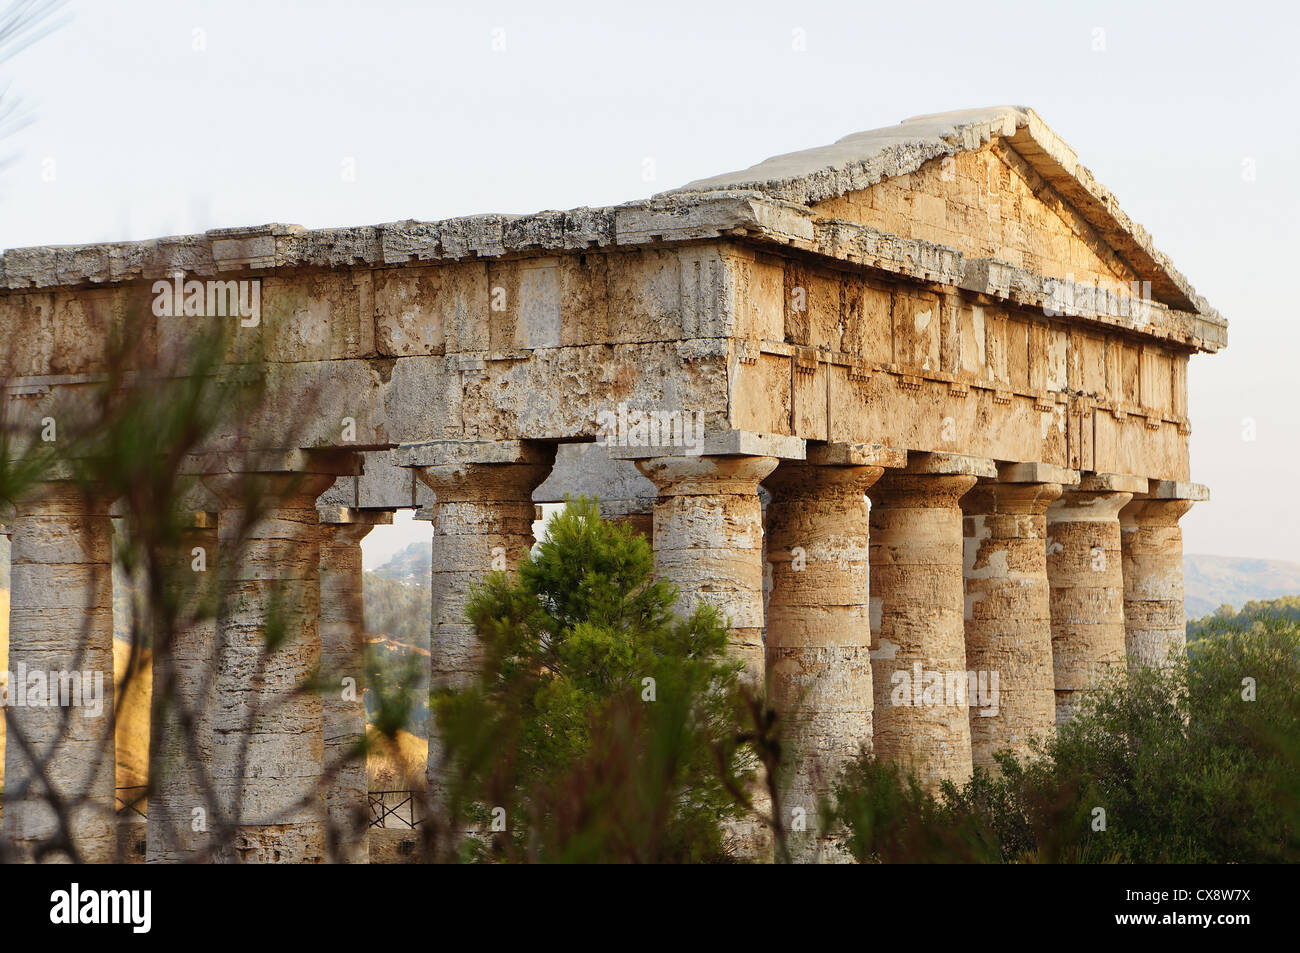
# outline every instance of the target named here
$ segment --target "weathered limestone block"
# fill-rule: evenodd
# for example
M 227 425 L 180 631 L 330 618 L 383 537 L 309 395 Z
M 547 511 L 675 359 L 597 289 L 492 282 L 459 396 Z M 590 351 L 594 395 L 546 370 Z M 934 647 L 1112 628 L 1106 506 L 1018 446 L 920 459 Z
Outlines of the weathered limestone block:
M 994 753 L 1005 748 L 1022 758 L 1031 753 L 1030 738 L 1049 739 L 1056 728 L 1049 589 L 1045 549 L 1047 507 L 1062 494 L 1059 483 L 982 483 L 963 498 L 965 553 L 964 561 L 966 662 L 982 698 L 969 698 L 973 766 L 995 770 Z
M 483 660 L 478 636 L 465 615 L 471 588 L 494 570 L 512 571 L 526 558 L 534 542 L 532 529 L 535 513 L 532 494 L 552 470 L 554 446 L 504 442 L 487 444 L 477 449 L 468 443 L 452 450 L 447 462 L 421 465 L 430 456 L 408 456 L 419 480 L 431 489 L 436 500 L 431 506 L 434 536 L 431 579 L 432 614 L 430 690 L 463 687 L 473 679 Z M 446 753 L 433 724 L 429 724 L 428 787 L 435 801 L 440 795 Z M 495 457 L 503 462 L 474 462 Z
M 678 612 L 689 615 L 699 603 L 712 603 L 729 619 L 732 655 L 745 663 L 747 675 L 760 686 L 764 679 L 763 614 L 763 527 L 758 485 L 777 466 L 777 458 L 765 456 L 676 456 L 637 460 L 637 468 L 657 486 L 659 496 L 654 508 L 653 529 L 656 574 L 679 587 Z
M 112 527 L 108 502 L 71 483 L 46 483 L 18 505 L 12 520 L 11 595 L 8 669 L 12 674 L 3 715 L 8 719 L 5 752 L 3 834 L 12 859 L 22 861 L 68 860 L 73 856 L 85 862 L 111 863 L 115 856 L 114 794 L 115 774 L 112 588 Z M 67 809 L 64 820 L 55 812 L 56 801 Z M 58 692 L 53 700 L 46 689 Z
M 326 852 L 326 819 L 321 777 L 324 754 L 323 709 L 320 693 L 303 689 L 314 677 L 321 661 L 319 556 L 321 532 L 315 499 L 335 481 L 334 473 L 261 473 L 206 476 L 204 482 L 224 504 L 219 518 L 220 558 L 224 593 L 217 620 L 217 666 L 211 766 L 223 821 L 233 825 L 233 840 L 218 859 L 229 862 L 322 862 Z M 257 519 L 247 510 L 249 489 L 258 502 Z
M 843 765 L 862 750 L 871 750 L 873 706 L 868 574 L 869 510 L 865 494 L 884 471 L 878 466 L 821 466 L 786 460 L 764 483 L 773 495 L 768 508 L 767 558 L 773 572 L 767 612 L 766 665 L 772 702 L 784 720 L 783 749 L 786 754 L 785 800 L 779 821 L 787 828 L 793 860 L 815 861 L 826 846 L 818 830 L 818 798 L 825 797 Z
M 321 588 L 320 626 L 325 772 L 325 799 L 329 820 L 329 858 L 346 863 L 367 863 L 369 818 L 366 760 L 361 746 L 367 729 L 363 692 L 365 683 L 365 641 L 363 599 L 363 576 L 361 542 L 376 524 L 392 523 L 391 512 L 364 512 L 343 507 L 321 512 L 320 584 Z
M 874 753 L 882 759 L 891 759 L 916 772 L 923 784 L 933 791 L 943 779 L 962 783 L 971 775 L 971 736 L 966 693 L 967 673 L 963 620 L 964 610 L 962 517 L 959 499 L 976 484 L 975 475 L 888 473 L 870 491 L 870 585 L 873 637 Z
M 1135 499 L 1120 511 L 1126 641 L 1126 651 L 1129 662 L 1153 666 L 1163 665 L 1186 650 L 1186 623 L 1184 611 L 1183 564 L 1183 543 L 1179 521 L 1190 509 L 1194 501 L 1186 499 Z
M 1124 592 L 1119 512 L 1132 498 L 1132 492 L 1084 489 L 1067 490 L 1048 510 L 1047 568 L 1050 585 L 1053 662 L 1056 698 L 1056 719 L 1058 726 L 1073 717 L 1090 686 L 1125 664 Z
M 195 809 L 208 812 L 211 798 L 212 719 L 217 632 L 216 601 L 219 578 L 218 512 L 196 512 L 176 551 L 167 582 L 174 588 L 175 622 L 154 630 L 150 738 L 150 792 L 146 831 L 146 863 L 194 862 L 205 858 L 211 829 L 206 823 L 196 825 Z

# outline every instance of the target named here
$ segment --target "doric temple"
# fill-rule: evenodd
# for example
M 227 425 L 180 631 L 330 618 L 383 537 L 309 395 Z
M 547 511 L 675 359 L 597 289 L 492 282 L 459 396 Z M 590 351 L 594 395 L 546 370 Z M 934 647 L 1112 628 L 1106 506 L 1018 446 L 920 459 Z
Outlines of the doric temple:
M 706 600 L 727 614 L 733 652 L 770 691 L 796 762 L 786 803 L 808 807 L 837 767 L 864 747 L 913 768 L 927 785 L 964 778 L 1004 747 L 1022 755 L 1071 716 L 1100 677 L 1134 663 L 1158 664 L 1184 648 L 1180 518 L 1208 492 L 1189 473 L 1188 358 L 1226 345 L 1226 324 L 1032 109 L 1003 107 L 919 117 L 620 206 L 317 230 L 277 224 L 146 241 L 8 250 L 0 261 L 6 418 L 37 434 L 65 400 L 103 379 L 103 342 L 139 300 L 160 354 L 207 322 L 227 322 L 239 355 L 258 354 L 269 401 L 181 464 L 202 479 L 193 503 L 192 538 L 220 564 L 224 541 L 244 518 L 238 480 L 252 477 L 272 495 L 241 565 L 226 565 L 225 584 L 240 597 L 174 652 L 181 683 L 212 667 L 217 697 L 201 749 L 215 783 L 237 804 L 239 857 L 283 862 L 322 859 L 327 822 L 366 800 L 363 768 L 323 769 L 365 729 L 362 704 L 302 692 L 286 698 L 240 753 L 231 718 L 266 687 L 250 670 L 274 592 L 291 591 L 291 646 L 277 655 L 270 683 L 289 687 L 324 663 L 361 675 L 361 538 L 401 508 L 433 521 L 431 685 L 458 684 L 475 669 L 477 643 L 463 610 L 468 588 L 494 568 L 515 566 L 534 543 L 535 506 L 583 492 L 649 536 L 658 574 L 679 586 L 683 611 Z M 62 467 L 0 514 L 13 546 L 9 668 L 98 668 L 112 678 L 111 559 L 115 500 L 74 491 Z M 81 727 L 35 709 L 9 711 L 47 758 L 50 784 L 89 792 L 71 823 L 87 860 L 112 857 L 113 775 Z M 25 857 L 58 828 L 25 748 L 10 740 L 5 752 L 4 840 Z M 183 860 L 196 844 L 155 830 L 154 815 L 189 818 L 196 791 L 186 771 L 169 770 L 150 790 L 149 859 Z M 176 725 L 154 725 L 154 755 L 165 761 Z M 437 785 L 437 740 L 430 748 L 430 785 Z

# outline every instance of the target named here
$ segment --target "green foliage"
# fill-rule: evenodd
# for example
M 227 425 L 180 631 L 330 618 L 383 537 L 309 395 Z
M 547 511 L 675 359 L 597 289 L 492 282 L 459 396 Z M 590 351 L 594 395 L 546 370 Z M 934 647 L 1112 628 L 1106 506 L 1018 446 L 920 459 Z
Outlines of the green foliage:
M 1248 600 L 1238 612 L 1232 605 L 1222 605 L 1212 614 L 1199 619 L 1188 619 L 1187 624 L 1187 638 L 1189 642 L 1213 636 L 1222 632 L 1248 627 L 1256 621 L 1271 617 L 1300 622 L 1300 594 L 1267 600 Z
M 1295 862 L 1300 851 L 1300 625 L 1276 616 L 1235 627 L 1225 620 L 1217 624 L 1213 636 L 1189 647 L 1188 657 L 1164 669 L 1140 668 L 1103 686 L 1036 756 L 1022 763 L 1003 751 L 996 776 L 979 770 L 961 789 L 946 784 L 937 797 L 928 794 L 892 765 L 861 756 L 841 774 L 828 820 L 842 828 L 846 850 L 859 861 L 1224 863 Z M 1105 829 L 1097 829 L 1097 808 L 1105 811 Z
M 665 582 L 651 579 L 653 555 L 643 536 L 603 522 L 594 503 L 579 498 L 550 523 L 548 535 L 520 569 L 517 582 L 495 573 L 476 591 L 466 612 L 483 643 L 486 661 L 475 684 L 437 695 L 434 708 L 447 755 L 451 810 L 491 828 L 492 808 L 504 808 L 508 830 L 495 832 L 488 843 L 471 839 L 468 849 L 509 860 L 669 862 L 724 859 L 723 823 L 742 812 L 730 791 L 748 784 L 753 764 L 738 740 L 737 680 L 742 665 L 726 660 L 727 626 L 713 609 L 703 606 L 683 620 L 671 612 L 677 593 Z
M 431 625 L 431 606 L 429 589 L 416 587 L 387 577 L 377 572 L 367 572 L 363 574 L 364 620 L 366 632 L 382 634 L 395 641 L 410 645 L 427 644 Z M 428 542 L 420 544 L 426 551 L 429 547 Z

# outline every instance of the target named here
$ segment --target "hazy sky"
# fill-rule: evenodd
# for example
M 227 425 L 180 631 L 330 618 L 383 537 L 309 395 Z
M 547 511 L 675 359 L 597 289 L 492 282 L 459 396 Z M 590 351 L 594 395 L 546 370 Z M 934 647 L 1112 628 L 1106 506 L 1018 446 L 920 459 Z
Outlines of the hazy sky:
M 1214 498 L 1184 518 L 1187 551 L 1300 560 L 1300 430 L 1295 421 L 1300 316 L 1294 303 L 1300 215 L 1300 132 L 1294 6 L 1235 3 L 659 3 L 482 3 L 85 0 L 70 4 L 61 29 L 0 67 L 0 85 L 21 96 L 37 121 L 6 144 L 13 161 L 0 172 L 0 247 L 126 239 L 277 221 L 316 227 L 618 203 L 921 113 L 1002 104 L 1033 106 L 1230 323 L 1227 351 L 1193 359 L 1190 371 L 1193 479 L 1210 485 Z M 428 523 L 406 524 L 397 531 L 375 532 L 370 555 L 428 533 Z

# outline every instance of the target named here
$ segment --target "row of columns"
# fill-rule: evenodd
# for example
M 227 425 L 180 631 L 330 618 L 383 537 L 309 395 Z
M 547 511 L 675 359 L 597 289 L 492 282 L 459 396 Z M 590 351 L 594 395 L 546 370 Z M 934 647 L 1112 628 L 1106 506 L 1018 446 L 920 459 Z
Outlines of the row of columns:
M 350 862 L 365 862 L 368 818 L 366 765 L 360 745 L 365 731 L 361 540 L 376 523 L 391 521 L 391 513 L 317 509 L 317 497 L 336 480 L 335 473 L 275 473 L 206 476 L 203 482 L 221 503 L 219 511 L 193 513 L 165 574 L 169 619 L 145 621 L 154 638 L 146 856 L 149 861 L 316 862 L 332 857 Z M 99 703 L 47 706 L 16 697 L 17 683 L 8 686 L 3 839 L 10 860 L 116 860 L 111 503 L 67 482 L 39 487 L 11 517 L 11 603 L 8 672 L 99 679 Z
M 681 613 L 710 602 L 728 615 L 732 652 L 755 682 L 766 680 L 785 721 L 790 767 L 783 823 L 794 833 L 815 828 L 816 800 L 845 761 L 865 749 L 904 764 L 930 786 L 963 779 L 1003 747 L 1019 754 L 1073 713 L 1096 678 L 1130 659 L 1157 664 L 1182 646 L 1181 537 L 1177 525 L 1191 501 L 1137 493 L 1120 478 L 1091 477 L 1065 487 L 1062 471 L 1023 464 L 997 470 L 944 455 L 924 455 L 902 470 L 857 457 L 811 453 L 805 462 L 752 454 L 654 457 L 636 463 L 657 489 L 652 528 L 656 573 L 679 587 Z M 333 474 L 258 474 L 260 513 L 248 514 L 248 479 L 207 478 L 222 510 L 198 517 L 186 542 L 219 556 L 222 615 L 186 630 L 155 670 L 155 694 L 176 696 L 154 726 L 148 855 L 155 860 L 182 860 L 204 850 L 211 830 L 221 830 L 228 860 L 287 861 L 364 858 L 365 762 L 344 757 L 364 729 L 359 544 L 372 522 L 354 515 L 323 523 L 315 502 Z M 455 444 L 424 447 L 404 460 L 435 493 L 431 686 L 465 684 L 480 662 L 479 646 L 464 611 L 470 586 L 492 569 L 514 569 L 532 546 L 533 491 L 549 473 L 555 448 L 519 442 L 485 448 Z M 57 488 L 19 509 L 13 521 L 13 600 L 10 661 L 48 670 L 95 667 L 112 683 L 111 525 L 106 504 Z M 8 740 L 4 838 L 26 857 L 62 826 L 41 790 L 44 784 L 81 795 L 71 827 L 84 860 L 112 860 L 112 727 L 56 724 L 66 710 L 9 712 L 25 739 L 49 747 L 46 777 L 35 779 L 27 746 Z M 429 790 L 438 797 L 443 752 L 430 737 Z M 220 816 L 196 825 L 193 806 L 211 792 Z M 798 857 L 815 855 L 818 839 L 806 836 Z M 771 564 L 771 592 L 764 610 L 764 567 Z M 760 485 L 771 495 L 765 521 Z M 240 559 L 223 558 L 240 540 Z M 338 689 L 354 677 L 353 694 Z
M 1184 648 L 1181 576 L 1182 545 L 1178 522 L 1192 500 L 1140 496 L 1148 481 L 1112 475 L 1084 476 L 1033 463 L 1005 466 L 948 455 L 921 455 L 903 470 L 822 454 L 818 460 L 782 462 L 772 457 L 661 458 L 638 461 L 638 468 L 657 485 L 653 538 L 657 574 L 679 585 L 684 612 L 701 600 L 725 606 L 732 615 L 734 651 L 757 674 L 753 621 L 761 559 L 772 567 L 763 659 L 771 699 L 784 717 L 789 766 L 783 823 L 792 835 L 813 829 L 818 799 L 847 760 L 864 749 L 906 766 L 932 791 L 943 781 L 963 782 L 976 766 L 995 769 L 994 753 L 1005 748 L 1023 757 L 1077 711 L 1087 691 L 1127 660 L 1159 665 Z M 791 837 L 796 858 L 823 856 L 825 845 L 815 836 Z M 759 539 L 759 483 L 770 493 L 765 539 Z

